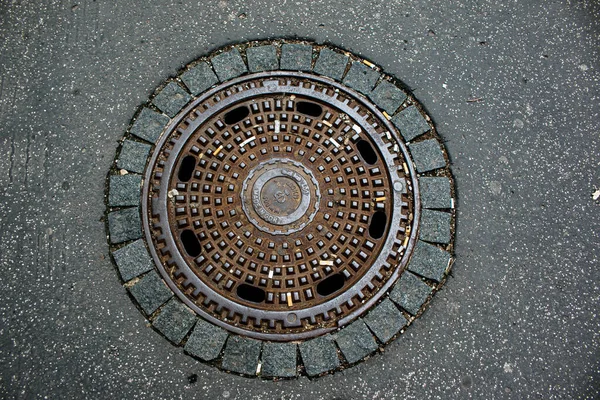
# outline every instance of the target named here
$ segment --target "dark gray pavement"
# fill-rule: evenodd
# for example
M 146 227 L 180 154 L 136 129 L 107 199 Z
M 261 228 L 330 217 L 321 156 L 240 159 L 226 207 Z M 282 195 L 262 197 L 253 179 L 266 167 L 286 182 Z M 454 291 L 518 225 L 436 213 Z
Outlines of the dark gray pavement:
M 142 2 L 4 0 L 0 4 L 0 223 L 0 398 L 75 398 L 322 399 L 546 399 L 597 398 L 600 387 L 600 205 L 591 195 L 600 185 L 600 6 L 594 1 L 345 1 L 162 1 Z M 230 375 L 191 359 L 148 327 L 121 285 L 109 257 L 104 226 L 105 179 L 118 143 L 134 113 L 158 85 L 195 58 L 230 42 L 273 37 L 306 37 L 344 47 L 375 62 L 407 84 L 433 117 L 450 153 L 458 191 L 458 232 L 453 275 L 422 317 L 382 353 L 353 368 L 315 380 L 305 378 L 275 383 Z

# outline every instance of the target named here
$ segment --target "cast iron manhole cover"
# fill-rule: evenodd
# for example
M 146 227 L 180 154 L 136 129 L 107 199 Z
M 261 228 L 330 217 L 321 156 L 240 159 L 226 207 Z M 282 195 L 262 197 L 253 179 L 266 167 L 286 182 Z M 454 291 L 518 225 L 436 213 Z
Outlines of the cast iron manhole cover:
M 188 66 L 180 76 L 168 82 L 136 116 L 110 175 L 108 228 L 115 261 L 126 287 L 155 328 L 175 344 L 182 344 L 187 353 L 232 372 L 269 377 L 315 376 L 360 361 L 405 329 L 445 278 L 450 266 L 454 223 L 451 179 L 446 157 L 429 118 L 411 95 L 373 64 L 341 50 L 302 42 L 276 42 L 244 44 L 223 49 Z

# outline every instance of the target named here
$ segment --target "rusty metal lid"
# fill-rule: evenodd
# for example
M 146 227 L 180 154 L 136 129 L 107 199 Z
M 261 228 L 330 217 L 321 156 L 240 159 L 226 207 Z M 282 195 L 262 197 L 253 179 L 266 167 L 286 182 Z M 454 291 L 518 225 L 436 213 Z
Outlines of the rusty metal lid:
M 229 330 L 255 338 L 286 341 L 316 336 L 336 328 L 360 314 L 383 294 L 405 265 L 416 236 L 419 202 L 416 176 L 406 148 L 398 138 L 392 125 L 373 104 L 343 85 L 303 73 L 278 71 L 252 74 L 219 85 L 189 105 L 169 126 L 152 157 L 146 173 L 143 209 L 145 233 L 161 272 L 171 288 L 189 307 L 205 318 Z

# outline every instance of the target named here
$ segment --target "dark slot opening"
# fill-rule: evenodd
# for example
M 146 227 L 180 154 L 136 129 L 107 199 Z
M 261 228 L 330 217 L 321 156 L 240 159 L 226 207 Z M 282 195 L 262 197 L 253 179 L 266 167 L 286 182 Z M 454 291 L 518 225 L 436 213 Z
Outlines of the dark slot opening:
M 357 148 L 363 159 L 366 163 L 371 165 L 377 163 L 378 157 L 375 151 L 369 142 L 365 140 L 361 140 L 356 143 Z
M 369 227 L 369 233 L 372 238 L 377 239 L 381 238 L 385 232 L 386 228 L 387 220 L 387 216 L 385 212 L 381 211 L 378 211 L 373 214 Z
M 178 177 L 180 181 L 185 182 L 189 181 L 193 174 L 196 164 L 196 159 L 194 156 L 188 155 L 182 161 L 179 168 L 178 173 Z
M 201 251 L 201 247 L 199 242 L 194 232 L 188 229 L 183 231 L 180 236 L 181 241 L 186 252 L 192 257 L 197 257 Z
M 246 106 L 241 106 L 239 107 L 234 109 L 225 114 L 224 118 L 224 122 L 229 125 L 231 125 L 241 121 L 249 115 L 250 111 L 248 107 Z
M 266 297 L 265 291 L 257 287 L 246 284 L 240 284 L 237 288 L 237 295 L 244 300 L 256 303 L 260 303 L 264 301 Z
M 300 101 L 296 103 L 296 108 L 297 112 L 314 117 L 317 117 L 321 115 L 323 110 L 321 106 L 317 104 L 310 102 L 302 101 Z
M 330 295 L 339 290 L 344 286 L 345 279 L 343 274 L 340 273 L 329 276 L 318 284 L 316 289 L 318 294 L 322 296 L 326 296 Z

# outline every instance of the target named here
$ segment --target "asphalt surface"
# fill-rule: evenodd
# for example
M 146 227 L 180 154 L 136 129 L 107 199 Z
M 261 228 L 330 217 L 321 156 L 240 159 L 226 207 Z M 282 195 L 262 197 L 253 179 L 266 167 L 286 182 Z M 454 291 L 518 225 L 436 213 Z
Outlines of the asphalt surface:
M 329 2 L 322 1 L 108 2 L 6 1 L 0 2 L 0 221 L 0 398 L 35 398 L 364 399 L 460 398 L 523 399 L 599 398 L 600 383 L 599 253 L 600 235 L 599 203 L 591 195 L 600 185 L 600 4 L 589 1 L 365 1 Z M 383 352 L 350 369 L 317 379 L 270 382 L 230 375 L 191 359 L 152 330 L 128 297 L 109 258 L 104 222 L 106 177 L 118 143 L 135 112 L 157 86 L 190 61 L 228 43 L 274 37 L 307 38 L 344 47 L 375 62 L 409 86 L 433 118 L 450 154 L 458 192 L 457 259 L 451 277 L 422 317 Z

